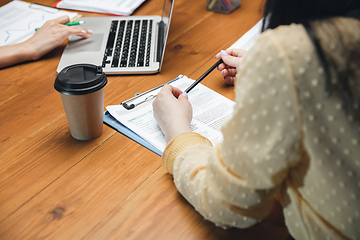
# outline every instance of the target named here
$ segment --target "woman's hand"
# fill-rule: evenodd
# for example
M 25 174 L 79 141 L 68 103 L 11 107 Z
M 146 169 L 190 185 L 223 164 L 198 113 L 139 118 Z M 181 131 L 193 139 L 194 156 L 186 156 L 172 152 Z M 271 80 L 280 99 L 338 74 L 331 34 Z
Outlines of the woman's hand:
M 239 49 L 230 49 L 225 51 L 221 49 L 221 52 L 215 55 L 215 59 L 222 59 L 224 63 L 220 64 L 217 68 L 217 70 L 222 72 L 221 73 L 226 83 L 233 85 L 234 83 L 236 74 L 239 72 L 241 63 L 242 62 L 242 58 L 246 52 L 245 50 Z
M 42 56 L 61 44 L 65 39 L 71 35 L 77 35 L 84 38 L 89 38 L 92 33 L 91 31 L 86 29 L 75 26 L 69 26 L 63 25 L 69 21 L 69 16 L 62 16 L 52 20 L 47 21 L 31 38 L 21 43 L 3 46 L 0 46 L 0 69 L 5 67 L 25 61 L 34 60 L 38 59 Z
M 179 134 L 185 132 L 190 132 L 190 125 L 192 118 L 192 107 L 187 97 L 187 93 L 184 93 L 179 89 L 170 85 L 165 85 L 158 94 L 156 98 L 153 103 L 154 116 L 164 134 L 165 134 L 165 139 L 167 143 L 173 138 Z
M 76 35 L 85 38 L 89 38 L 92 32 L 86 29 L 76 26 L 69 26 L 63 25 L 69 21 L 69 17 L 65 15 L 48 21 L 40 28 L 36 32 L 31 38 L 24 42 L 33 52 L 32 57 L 33 60 L 36 60 L 53 49 L 58 46 L 67 38 L 71 35 Z

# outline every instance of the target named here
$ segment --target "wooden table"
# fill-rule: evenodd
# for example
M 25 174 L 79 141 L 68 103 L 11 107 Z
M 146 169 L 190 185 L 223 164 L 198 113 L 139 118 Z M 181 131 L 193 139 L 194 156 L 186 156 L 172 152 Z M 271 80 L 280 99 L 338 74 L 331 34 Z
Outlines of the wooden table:
M 161 165 L 160 157 L 106 125 L 101 136 L 91 141 L 77 141 L 71 137 L 59 93 L 54 89 L 53 84 L 57 74 L 56 69 L 66 42 L 59 47 L 39 60 L 20 64 L 0 70 L 0 239 L 286 239 L 288 234 L 281 214 L 274 213 L 261 223 L 249 229 L 234 229 L 224 230 L 203 219 L 178 192 L 173 183 L 172 178 Z M 142 92 L 173 79 L 181 73 L 195 79 L 215 63 L 214 55 L 222 49 L 226 49 L 261 19 L 263 0 L 242 0 L 241 7 L 228 15 L 206 11 L 206 1 L 176 0 L 162 71 L 155 75 L 125 76 L 108 76 L 108 83 L 105 88 L 105 106 L 119 103 L 131 97 L 138 92 Z M 233 87 L 226 85 L 218 72 L 214 71 L 201 83 L 234 100 Z M 134 15 L 157 15 L 161 13 L 163 0 L 148 0 Z M 44 0 L 35 2 L 50 6 L 57 0 Z M 83 16 L 95 16 L 99 14 L 81 12 Z M 2 0 L 0 6 L 6 4 L 9 0 Z

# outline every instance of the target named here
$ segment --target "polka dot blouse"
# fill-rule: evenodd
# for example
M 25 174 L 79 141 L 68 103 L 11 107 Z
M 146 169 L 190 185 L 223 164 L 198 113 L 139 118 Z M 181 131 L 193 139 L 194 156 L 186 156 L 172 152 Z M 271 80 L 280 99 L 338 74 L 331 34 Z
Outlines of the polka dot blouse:
M 339 96 L 325 94 L 325 73 L 303 25 L 291 25 L 264 32 L 244 58 L 242 67 L 235 83 L 236 101 L 233 117 L 222 128 L 224 139 L 222 143 L 214 147 L 203 137 L 194 133 L 184 133 L 174 138 L 167 147 L 162 158 L 164 166 L 173 174 L 175 184 L 179 191 L 195 208 L 204 217 L 219 226 L 247 228 L 263 220 L 270 210 L 269 206 L 276 195 L 282 205 L 287 226 L 292 236 L 296 239 L 360 239 L 360 126 L 344 108 Z

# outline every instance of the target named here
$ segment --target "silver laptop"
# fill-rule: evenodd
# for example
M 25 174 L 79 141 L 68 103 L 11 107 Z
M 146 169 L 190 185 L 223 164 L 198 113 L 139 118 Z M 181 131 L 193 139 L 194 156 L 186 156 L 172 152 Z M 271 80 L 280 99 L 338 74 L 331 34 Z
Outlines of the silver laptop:
M 160 72 L 165 51 L 165 48 L 171 20 L 172 12 L 175 0 L 164 0 L 164 3 L 162 16 L 140 16 L 118 17 L 92 17 L 77 19 L 86 22 L 80 26 L 94 31 L 90 38 L 84 39 L 77 36 L 73 36 L 69 37 L 69 42 L 65 48 L 56 71 L 59 72 L 65 67 L 69 65 L 81 63 L 88 63 L 102 66 L 103 70 L 106 74 L 148 74 Z

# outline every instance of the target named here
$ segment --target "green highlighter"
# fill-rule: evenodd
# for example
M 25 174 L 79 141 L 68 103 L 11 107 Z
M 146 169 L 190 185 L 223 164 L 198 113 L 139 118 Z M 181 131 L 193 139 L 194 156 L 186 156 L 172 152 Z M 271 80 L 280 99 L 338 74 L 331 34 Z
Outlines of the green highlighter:
M 72 22 L 66 23 L 63 25 L 71 26 L 84 24 L 86 22 L 82 21 L 77 21 L 79 22 Z M 35 32 L 36 31 L 40 28 L 35 28 Z

